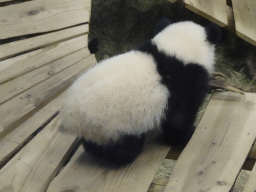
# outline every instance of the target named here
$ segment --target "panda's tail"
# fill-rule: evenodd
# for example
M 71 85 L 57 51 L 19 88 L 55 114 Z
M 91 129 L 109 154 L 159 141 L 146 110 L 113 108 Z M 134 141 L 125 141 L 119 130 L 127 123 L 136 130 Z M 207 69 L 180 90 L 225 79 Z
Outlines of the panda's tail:
M 88 44 L 88 48 L 91 54 L 97 53 L 98 51 L 98 43 L 99 45 L 98 40 L 99 39 L 95 38 L 91 40 L 90 41 Z

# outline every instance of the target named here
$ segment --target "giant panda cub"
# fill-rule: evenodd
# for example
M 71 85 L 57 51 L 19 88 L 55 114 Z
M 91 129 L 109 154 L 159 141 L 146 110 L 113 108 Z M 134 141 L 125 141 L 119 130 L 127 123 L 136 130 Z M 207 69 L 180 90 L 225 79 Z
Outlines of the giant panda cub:
M 137 48 L 128 52 L 112 57 L 100 62 L 94 67 L 79 77 L 69 89 L 67 97 L 60 111 L 60 115 L 63 129 L 70 132 L 77 134 L 83 138 L 83 144 L 87 152 L 88 152 L 115 164 L 121 165 L 132 162 L 142 150 L 145 139 L 145 133 L 159 126 L 163 129 L 163 137 L 166 143 L 173 145 L 186 145 L 195 130 L 193 125 L 198 109 L 202 103 L 208 90 L 208 85 L 209 75 L 213 73 L 214 69 L 214 56 L 215 44 L 220 40 L 220 32 L 218 26 L 211 24 L 207 27 L 203 27 L 193 22 L 188 21 L 173 23 L 167 19 L 163 19 L 156 25 L 155 36 L 149 41 Z

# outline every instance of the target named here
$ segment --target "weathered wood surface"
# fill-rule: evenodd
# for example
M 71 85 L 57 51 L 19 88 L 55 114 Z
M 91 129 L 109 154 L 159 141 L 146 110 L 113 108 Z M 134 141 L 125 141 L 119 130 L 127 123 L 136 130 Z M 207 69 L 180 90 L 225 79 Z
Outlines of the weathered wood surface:
M 40 83 L 17 96 L 9 100 L 0 106 L 0 138 L 8 133 L 8 128 L 12 130 L 12 124 L 25 116 L 30 112 L 33 112 L 37 107 L 45 102 L 55 94 L 69 84 L 77 77 L 79 73 L 88 69 L 94 65 L 96 61 L 94 55 L 90 55 L 90 56 L 83 60 L 73 65 L 53 76 Z
M 64 41 L 75 37 L 79 35 L 84 35 L 88 33 L 89 29 L 89 25 L 85 24 L 80 26 L 74 27 L 59 31 L 50 33 L 43 35 L 41 35 L 34 37 L 5 44 L 1 45 L 0 46 L 0 60 L 2 60 L 16 55 L 22 53 L 44 47 Z
M 200 191 L 215 192 L 228 192 L 231 188 L 244 162 L 255 139 L 256 133 L 255 125 L 256 123 L 256 94 L 248 93 L 244 95 L 229 92 L 221 93 L 216 92 L 213 96 L 208 105 L 194 135 L 182 153 L 177 162 L 168 183 L 165 192 L 196 192 Z
M 150 187 L 147 192 L 163 192 L 166 187 L 167 184 L 169 179 L 164 177 L 160 178 L 154 178 L 154 180 L 152 182 Z
M 57 117 L 43 130 L 16 155 L 10 162 L 0 170 L 0 191 L 6 192 L 7 191 L 34 192 L 43 192 L 47 189 L 48 185 L 52 179 L 57 173 L 70 153 L 74 148 L 78 141 L 77 137 L 69 134 L 64 134 L 58 130 L 60 123 Z
M 14 0 L 0 0 L 0 3 L 12 1 Z
M 237 35 L 251 43 L 255 45 L 256 47 L 256 1 L 254 0 L 232 0 L 234 13 L 235 22 L 237 33 Z
M 11 5 L 4 7 L 0 7 L 0 39 L 2 39 L 30 34 L 45 32 L 56 30 L 87 22 L 89 21 L 90 14 L 91 4 L 90 0 L 76 0 L 72 1 L 68 0 L 60 0 L 56 1 L 48 0 L 38 0 L 34 1 L 30 1 L 22 3 Z
M 225 27 L 228 23 L 228 18 L 226 1 L 222 0 L 184 0 L 185 4 L 185 7 L 193 11 L 198 14 L 203 16 L 212 21 L 218 24 L 223 27 L 224 25 Z
M 141 155 L 131 164 L 127 166 L 119 168 L 112 168 L 104 165 L 104 163 L 97 161 L 91 156 L 87 154 L 84 150 L 82 146 L 80 147 L 71 160 L 58 176 L 51 183 L 47 192 L 77 191 L 96 192 L 108 191 L 129 192 L 146 192 L 148 189 L 154 177 L 154 176 L 162 161 L 168 152 L 170 147 L 163 144 L 156 140 L 155 131 L 147 141 L 144 149 Z
M 255 164 L 252 171 L 251 172 L 248 180 L 243 191 L 244 192 L 255 192 L 256 190 L 256 164 Z
M 55 75 L 61 71 L 82 60 L 89 56 L 90 54 L 89 49 L 85 48 L 78 51 L 54 61 L 37 69 L 27 73 L 12 80 L 0 86 L 0 104 L 17 95 L 21 93 L 43 81 Z
M 12 58 L 0 62 L 0 84 L 16 77 L 17 76 L 24 74 L 35 69 L 53 61 L 65 56 L 71 53 L 79 50 L 83 48 L 87 47 L 88 39 L 88 35 L 85 35 L 80 37 L 74 38 L 70 40 L 56 44 L 50 46 L 34 51 Z
M 11 132 L 0 140 L 0 166 L 13 154 L 17 151 L 19 147 L 22 147 L 24 143 L 36 130 L 42 126 L 59 110 L 66 95 L 66 91 L 45 106 L 40 110 L 24 122 L 19 126 L 18 126 Z

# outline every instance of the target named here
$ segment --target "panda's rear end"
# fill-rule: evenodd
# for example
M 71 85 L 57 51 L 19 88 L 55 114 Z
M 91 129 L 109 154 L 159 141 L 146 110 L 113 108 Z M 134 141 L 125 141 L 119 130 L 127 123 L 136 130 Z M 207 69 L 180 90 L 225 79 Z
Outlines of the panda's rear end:
M 174 145 L 186 145 L 195 130 L 193 125 L 198 109 L 203 101 L 209 87 L 208 82 L 209 75 L 214 71 L 214 55 L 215 45 L 219 39 L 220 34 L 217 26 L 211 25 L 205 28 L 192 22 L 181 22 L 174 24 L 167 20 L 161 22 L 161 27 L 155 31 L 157 35 L 151 40 L 134 50 L 113 57 L 103 61 L 84 74 L 70 87 L 68 95 L 62 107 L 60 115 L 64 130 L 74 133 L 84 138 L 83 143 L 87 151 L 108 161 L 118 164 L 125 164 L 133 161 L 142 150 L 145 139 L 145 134 L 149 131 L 161 125 L 165 142 Z

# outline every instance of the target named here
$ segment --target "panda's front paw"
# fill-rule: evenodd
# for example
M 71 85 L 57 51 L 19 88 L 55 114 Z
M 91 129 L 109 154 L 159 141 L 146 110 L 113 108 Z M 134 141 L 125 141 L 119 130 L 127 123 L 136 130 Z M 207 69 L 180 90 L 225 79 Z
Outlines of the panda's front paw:
M 190 128 L 181 129 L 169 128 L 170 129 L 163 130 L 163 137 L 166 143 L 173 146 L 183 146 L 183 147 L 187 145 L 187 144 L 191 138 L 195 130 L 195 126 L 191 126 Z
M 134 161 L 136 158 L 141 152 L 146 138 L 145 134 L 143 134 L 139 136 L 129 135 L 125 135 L 120 138 L 117 142 L 110 142 L 104 145 L 100 145 L 95 142 L 91 141 L 86 141 L 83 137 L 82 142 L 84 147 L 87 152 L 98 157 L 103 160 L 113 165 L 120 166 L 128 164 Z

